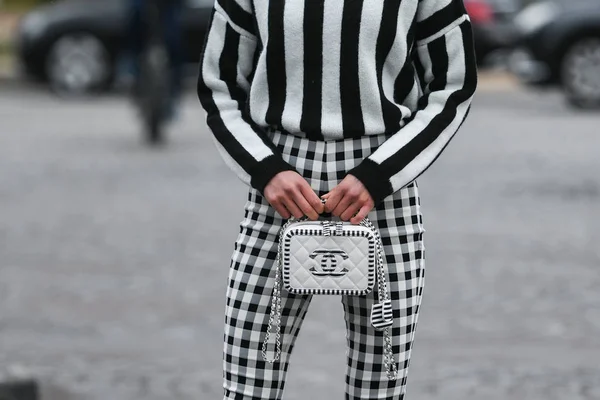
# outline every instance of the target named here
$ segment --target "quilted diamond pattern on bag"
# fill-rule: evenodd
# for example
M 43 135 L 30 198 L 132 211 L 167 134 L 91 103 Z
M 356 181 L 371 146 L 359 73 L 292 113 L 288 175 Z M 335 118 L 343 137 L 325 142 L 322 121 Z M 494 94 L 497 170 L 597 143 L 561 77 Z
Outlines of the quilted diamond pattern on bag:
M 283 277 L 284 285 L 292 291 L 297 290 L 305 293 L 312 291 L 332 290 L 341 291 L 363 291 L 372 289 L 375 280 L 374 271 L 374 240 L 371 235 L 359 236 L 342 235 L 321 236 L 314 233 L 317 226 L 309 222 L 304 230 L 297 227 L 285 236 Z M 357 227 L 345 225 L 344 231 L 357 231 Z

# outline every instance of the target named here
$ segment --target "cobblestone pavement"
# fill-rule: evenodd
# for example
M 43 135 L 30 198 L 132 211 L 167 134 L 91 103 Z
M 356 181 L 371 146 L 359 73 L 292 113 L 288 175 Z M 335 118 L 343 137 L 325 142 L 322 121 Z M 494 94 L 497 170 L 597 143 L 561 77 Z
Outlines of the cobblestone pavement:
M 57 100 L 45 94 L 2 89 L 0 97 L 0 366 L 24 366 L 42 379 L 44 400 L 221 399 L 222 320 L 228 262 L 245 198 L 245 188 L 223 164 L 207 134 L 200 109 L 193 96 L 186 102 L 181 121 L 173 128 L 169 147 L 151 151 L 140 143 L 133 113 L 125 100 L 111 97 L 93 101 Z M 600 211 L 598 205 L 600 198 L 600 114 L 569 111 L 556 94 L 538 95 L 515 91 L 479 94 L 468 122 L 453 144 L 420 181 L 427 232 L 427 285 L 409 379 L 408 400 L 553 400 L 600 399 Z M 289 400 L 343 398 L 344 328 L 341 306 L 337 298 L 315 298 L 297 344 L 284 397 Z

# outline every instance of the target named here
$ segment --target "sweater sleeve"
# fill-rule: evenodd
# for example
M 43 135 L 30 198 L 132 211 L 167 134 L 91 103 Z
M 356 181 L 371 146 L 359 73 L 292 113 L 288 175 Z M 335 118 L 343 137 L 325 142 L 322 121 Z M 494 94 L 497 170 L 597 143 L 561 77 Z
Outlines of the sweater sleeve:
M 229 167 L 236 172 L 239 178 L 262 193 L 270 180 L 278 173 L 287 170 L 293 170 L 293 167 L 284 161 L 277 149 L 261 127 L 254 123 L 249 114 L 247 102 L 255 55 L 259 42 L 257 38 L 250 0 L 216 0 L 214 6 L 201 57 L 197 90 L 200 101 L 207 114 L 207 123 L 213 135 L 218 150 Z
M 422 95 L 419 100 L 417 109 L 410 120 L 396 133 L 387 140 L 371 155 L 349 172 L 360 180 L 366 187 L 377 204 L 389 195 L 411 183 L 434 162 L 451 140 L 467 116 L 477 84 L 477 73 L 471 24 L 462 0 L 420 0 L 417 15 L 416 35 L 413 53 L 413 62 L 420 82 Z

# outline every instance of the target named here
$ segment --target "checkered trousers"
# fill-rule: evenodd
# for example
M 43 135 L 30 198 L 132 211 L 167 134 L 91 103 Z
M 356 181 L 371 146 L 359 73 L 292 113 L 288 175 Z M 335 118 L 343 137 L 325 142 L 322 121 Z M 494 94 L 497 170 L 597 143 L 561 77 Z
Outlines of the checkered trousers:
M 261 350 L 269 319 L 277 250 L 277 234 L 284 221 L 255 189 L 250 189 L 244 217 L 232 256 L 227 293 L 224 344 L 224 379 L 225 399 L 236 400 L 281 399 L 290 358 L 296 339 L 311 300 L 310 295 L 294 295 L 282 290 L 281 346 L 282 352 L 280 360 L 272 364 L 263 360 Z M 386 374 L 383 352 L 384 334 L 373 329 L 369 321 L 371 307 L 376 299 L 376 289 L 368 296 L 341 296 L 346 322 L 347 354 L 346 400 L 375 399 L 401 400 L 404 396 L 408 369 L 424 284 L 424 266 L 423 225 L 416 182 L 387 197 L 368 216 L 379 230 L 384 247 L 390 295 L 393 306 L 394 323 L 391 329 L 393 348 L 400 375 L 398 381 L 389 381 Z M 272 131 L 269 135 L 282 153 L 285 160 L 292 165 L 305 177 L 317 194 L 321 195 L 329 191 L 344 177 L 345 173 L 374 151 L 387 138 L 383 135 L 331 141 L 317 141 Z M 274 356 L 274 338 L 272 337 L 268 353 L 269 359 Z

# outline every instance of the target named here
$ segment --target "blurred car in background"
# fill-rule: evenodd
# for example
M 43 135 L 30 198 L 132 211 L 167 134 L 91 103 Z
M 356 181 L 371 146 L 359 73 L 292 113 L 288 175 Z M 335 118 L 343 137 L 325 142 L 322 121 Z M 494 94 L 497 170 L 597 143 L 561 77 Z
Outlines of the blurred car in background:
M 63 92 L 79 93 L 107 89 L 117 78 L 126 36 L 127 0 L 58 0 L 37 8 L 24 16 L 18 29 L 16 42 L 21 66 L 26 75 L 38 78 Z M 482 63 L 488 55 L 500 50 L 510 48 L 514 40 L 513 17 L 520 7 L 520 0 L 465 0 L 465 5 L 473 23 L 477 58 Z M 214 0 L 186 0 L 186 10 L 184 14 L 186 57 L 190 64 L 198 61 L 210 13 Z
M 510 69 L 520 77 L 523 82 L 533 85 L 544 86 L 561 86 L 570 104 L 582 108 L 596 107 L 600 105 L 600 0 L 545 0 L 533 3 L 520 12 L 515 20 L 519 37 L 516 48 L 510 60 Z
M 464 0 L 465 7 L 470 17 L 473 27 L 476 55 L 479 64 L 484 64 L 489 56 L 494 53 L 511 49 L 516 39 L 514 25 L 514 18 L 520 9 L 521 5 L 520 0 Z
M 37 8 L 23 17 L 17 31 L 16 44 L 21 67 L 26 74 L 40 79 L 63 92 L 72 92 L 79 93 L 105 89 L 113 83 L 118 73 L 118 68 L 126 42 L 127 28 L 127 0 L 59 0 Z M 184 15 L 185 54 L 187 63 L 198 62 L 212 6 L 215 0 L 186 0 Z

